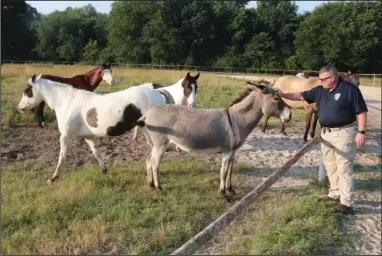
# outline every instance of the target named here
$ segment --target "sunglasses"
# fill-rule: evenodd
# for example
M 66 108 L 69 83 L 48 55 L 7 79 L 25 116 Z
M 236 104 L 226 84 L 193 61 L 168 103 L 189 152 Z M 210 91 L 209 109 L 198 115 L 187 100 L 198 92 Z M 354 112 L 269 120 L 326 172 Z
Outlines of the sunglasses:
M 327 80 L 328 78 L 333 77 L 331 76 L 333 75 L 329 76 L 325 78 L 319 78 L 320 81 L 323 82 Z

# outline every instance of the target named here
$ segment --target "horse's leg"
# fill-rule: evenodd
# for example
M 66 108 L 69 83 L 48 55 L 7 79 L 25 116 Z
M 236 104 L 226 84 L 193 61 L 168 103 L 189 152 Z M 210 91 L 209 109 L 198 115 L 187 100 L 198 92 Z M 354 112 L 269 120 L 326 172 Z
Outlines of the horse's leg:
M 236 193 L 232 188 L 231 180 L 232 178 L 232 173 L 234 160 L 235 152 L 233 152 L 231 158 L 229 158 L 228 169 L 228 173 L 226 179 L 226 190 L 232 194 L 235 195 Z
M 95 144 L 93 140 L 89 139 L 85 139 L 85 140 L 91 149 L 94 155 L 98 161 L 101 168 L 103 174 L 105 174 L 107 173 L 107 169 L 105 165 L 105 163 L 102 158 L 100 152 L 95 146 Z
M 265 131 L 268 121 L 270 117 L 271 116 L 266 116 L 265 118 L 264 125 L 262 131 L 264 134 L 265 132 Z
M 154 186 L 153 173 L 151 161 L 152 154 L 154 150 L 155 149 L 152 149 L 147 156 L 146 161 L 147 180 L 148 183 L 151 188 L 152 188 L 156 187 Z
M 167 145 L 162 145 L 158 147 L 154 145 L 151 157 L 152 171 L 153 171 L 154 185 L 156 189 L 162 190 L 159 180 L 159 168 L 161 160 L 163 157 L 167 147 Z
M 231 152 L 227 153 L 223 153 L 222 156 L 222 164 L 220 172 L 220 183 L 219 194 L 225 198 L 227 198 L 227 196 L 225 192 L 225 185 L 227 177 L 229 165 L 229 160 L 231 157 Z
M 38 123 L 38 126 L 42 128 L 45 126 L 45 121 L 43 113 L 44 109 L 45 103 L 43 100 L 36 108 L 36 115 Z
M 318 119 L 318 112 L 317 110 L 313 110 L 313 114 L 314 114 L 311 133 L 311 138 L 314 138 L 315 137 L 315 133 Z
M 60 150 L 58 162 L 56 169 L 52 177 L 47 180 L 48 183 L 52 183 L 59 177 L 58 172 L 58 171 L 63 159 L 66 157 L 67 153 L 67 149 L 72 141 L 72 138 L 65 134 L 61 134 L 60 139 Z
M 307 109 L 306 124 L 303 140 L 305 141 L 303 142 L 307 142 L 307 135 L 309 131 L 312 117 L 313 113 L 313 108 L 309 106 Z

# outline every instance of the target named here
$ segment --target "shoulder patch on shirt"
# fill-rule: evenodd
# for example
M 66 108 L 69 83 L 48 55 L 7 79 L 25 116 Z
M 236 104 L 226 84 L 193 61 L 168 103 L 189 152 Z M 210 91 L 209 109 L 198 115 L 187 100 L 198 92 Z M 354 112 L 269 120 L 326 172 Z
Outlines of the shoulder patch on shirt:
M 334 96 L 335 100 L 338 100 L 340 98 L 341 94 L 342 93 L 336 93 Z

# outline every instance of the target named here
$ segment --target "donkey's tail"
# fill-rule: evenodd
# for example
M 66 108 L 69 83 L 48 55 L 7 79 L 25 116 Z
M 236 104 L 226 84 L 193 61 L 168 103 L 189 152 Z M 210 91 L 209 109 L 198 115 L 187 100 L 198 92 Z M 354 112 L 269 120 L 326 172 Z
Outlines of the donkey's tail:
M 145 121 L 146 117 L 146 115 L 143 115 L 143 116 L 139 118 L 136 122 L 136 125 L 140 127 L 144 127 L 146 125 Z

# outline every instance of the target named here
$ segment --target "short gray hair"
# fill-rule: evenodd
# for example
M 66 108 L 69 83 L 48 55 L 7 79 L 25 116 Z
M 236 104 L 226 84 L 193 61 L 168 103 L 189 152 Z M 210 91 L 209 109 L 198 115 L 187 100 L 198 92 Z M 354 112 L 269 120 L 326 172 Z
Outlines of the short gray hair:
M 327 72 L 332 74 L 332 75 L 337 77 L 338 75 L 338 71 L 336 67 L 333 65 L 330 64 L 326 65 L 319 70 L 319 73 Z

